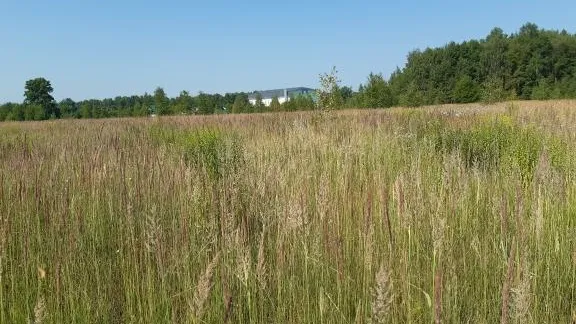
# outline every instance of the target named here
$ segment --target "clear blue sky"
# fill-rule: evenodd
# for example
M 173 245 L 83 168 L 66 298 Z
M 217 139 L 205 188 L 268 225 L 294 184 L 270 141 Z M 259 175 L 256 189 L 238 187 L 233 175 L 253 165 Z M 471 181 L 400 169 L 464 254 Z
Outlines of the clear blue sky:
M 317 87 L 318 74 L 336 66 L 343 84 L 357 87 L 372 72 L 381 72 L 387 77 L 398 66 L 403 66 L 408 52 L 417 48 L 441 46 L 449 42 L 485 37 L 493 27 L 499 26 L 507 33 L 516 32 L 525 22 L 533 22 L 545 29 L 565 29 L 571 33 L 576 33 L 576 1 L 494 1 L 361 1 L 218 1 L 130 1 L 0 0 L 0 102 L 22 102 L 24 84 L 27 79 L 42 76 L 51 81 L 54 88 L 54 97 L 58 100 L 68 97 L 76 100 L 148 93 L 160 85 L 172 97 L 184 89 L 195 95 L 199 91 L 220 93 L 295 86 Z

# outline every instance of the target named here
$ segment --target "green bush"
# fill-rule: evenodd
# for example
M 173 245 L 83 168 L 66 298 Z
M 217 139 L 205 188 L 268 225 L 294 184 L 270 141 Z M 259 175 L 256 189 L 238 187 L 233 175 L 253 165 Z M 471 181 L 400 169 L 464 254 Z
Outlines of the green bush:
M 150 132 L 153 139 L 158 143 L 170 144 L 177 152 L 182 155 L 188 165 L 198 167 L 203 169 L 214 179 L 219 179 L 226 173 L 236 171 L 240 161 L 242 160 L 241 156 L 242 148 L 238 137 L 233 134 L 226 133 L 216 128 L 205 128 L 189 130 L 182 130 L 161 126 L 153 126 Z
M 454 102 L 459 103 L 470 103 L 475 102 L 479 99 L 480 95 L 480 90 L 478 85 L 474 82 L 470 76 L 465 75 L 459 79 L 456 83 L 452 93 L 452 98 Z
M 481 101 L 485 103 L 490 104 L 507 100 L 513 99 L 514 97 L 510 91 L 506 91 L 503 87 L 503 81 L 497 78 L 488 78 L 482 85 L 480 91 L 480 97 Z
M 524 180 L 531 179 L 540 154 L 544 147 L 544 138 L 536 129 L 529 127 L 521 127 L 513 122 L 509 117 L 501 117 L 495 119 L 481 122 L 469 129 L 446 129 L 440 132 L 436 132 L 435 139 L 435 150 L 450 153 L 457 152 L 468 167 L 478 167 L 484 169 L 496 168 L 505 163 L 518 167 Z

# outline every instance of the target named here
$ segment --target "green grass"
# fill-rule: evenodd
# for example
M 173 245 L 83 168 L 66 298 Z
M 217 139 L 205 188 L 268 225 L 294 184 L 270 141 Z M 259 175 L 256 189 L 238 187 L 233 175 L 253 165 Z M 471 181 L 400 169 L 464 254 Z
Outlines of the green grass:
M 576 315 L 576 162 L 573 149 L 576 143 L 576 104 L 571 101 L 516 103 L 514 112 L 504 106 L 466 106 L 430 107 L 422 109 L 188 117 L 37 122 L 0 124 L 0 323 L 191 323 L 428 323 L 437 320 L 447 323 L 570 323 Z

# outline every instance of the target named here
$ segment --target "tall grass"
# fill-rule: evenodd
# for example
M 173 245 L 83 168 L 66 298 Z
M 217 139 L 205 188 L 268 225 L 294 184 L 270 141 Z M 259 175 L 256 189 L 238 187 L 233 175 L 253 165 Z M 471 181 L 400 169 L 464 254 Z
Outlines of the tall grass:
M 449 106 L 391 110 L 192 117 L 3 123 L 0 130 L 0 323 L 432 323 L 569 323 L 576 312 L 576 193 L 574 147 L 576 143 L 576 101 L 551 101 L 489 106 Z

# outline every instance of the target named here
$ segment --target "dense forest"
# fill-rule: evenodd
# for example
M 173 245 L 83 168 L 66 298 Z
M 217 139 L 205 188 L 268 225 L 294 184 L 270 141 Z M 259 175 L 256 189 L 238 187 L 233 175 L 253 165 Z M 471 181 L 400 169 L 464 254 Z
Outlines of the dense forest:
M 370 74 L 365 82 L 355 91 L 350 87 L 334 87 L 337 107 L 374 108 L 395 106 L 414 106 L 449 103 L 492 102 L 514 99 L 547 99 L 576 98 L 576 35 L 563 31 L 544 30 L 532 23 L 527 23 L 516 33 L 507 36 L 500 28 L 494 28 L 486 38 L 458 43 L 452 42 L 442 47 L 411 51 L 408 55 L 406 65 L 401 69 L 397 69 L 387 81 L 382 74 Z M 53 90 L 49 81 L 39 78 L 26 82 L 24 103 L 7 103 L 0 106 L 0 120 L 40 120 L 54 118 L 90 118 L 182 114 L 244 113 L 272 111 L 312 110 L 319 105 L 312 97 L 300 97 L 283 104 L 274 101 L 269 108 L 259 103 L 250 105 L 247 93 L 228 93 L 224 95 L 200 93 L 194 97 L 184 90 L 176 98 L 168 98 L 162 88 L 158 88 L 151 94 L 118 97 L 111 99 L 95 99 L 76 102 L 68 98 L 56 103 L 50 94 Z
M 413 51 L 408 56 L 407 63 L 404 68 L 393 73 L 389 82 L 396 104 L 414 106 L 429 104 L 454 103 L 465 103 L 479 101 L 491 102 L 512 99 L 556 99 L 576 97 L 576 35 L 563 31 L 549 31 L 540 29 L 535 24 L 529 23 L 521 27 L 518 33 L 506 36 L 500 28 L 494 28 L 485 39 L 468 41 L 459 44 L 452 42 L 440 48 Z

